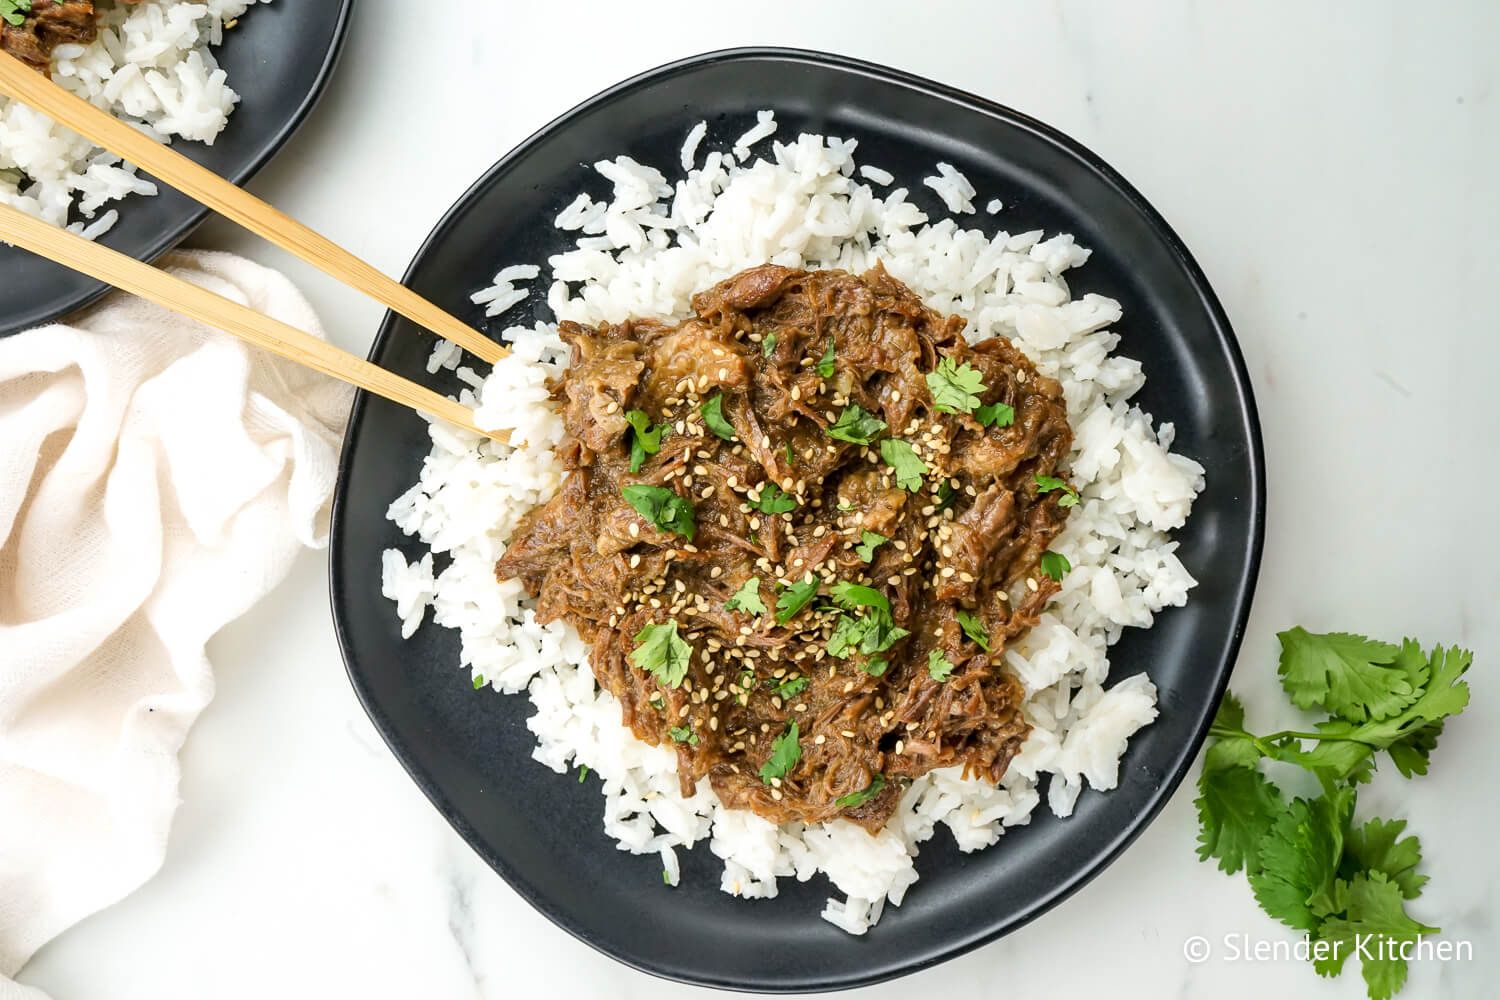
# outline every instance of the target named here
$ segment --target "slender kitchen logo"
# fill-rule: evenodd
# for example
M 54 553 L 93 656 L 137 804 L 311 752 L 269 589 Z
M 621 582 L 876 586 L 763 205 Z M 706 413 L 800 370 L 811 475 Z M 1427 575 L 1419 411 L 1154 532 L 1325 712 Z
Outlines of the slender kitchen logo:
M 1266 940 L 1241 932 L 1224 934 L 1217 947 L 1205 936 L 1192 936 L 1183 941 L 1182 952 L 1188 963 L 1200 964 L 1216 957 L 1225 962 L 1267 962 L 1288 961 L 1339 962 L 1351 956 L 1367 961 L 1473 961 L 1473 944 L 1467 940 L 1439 940 L 1428 937 L 1395 937 L 1373 933 L 1357 934 L 1350 940 L 1313 939 L 1309 934 L 1297 939 Z

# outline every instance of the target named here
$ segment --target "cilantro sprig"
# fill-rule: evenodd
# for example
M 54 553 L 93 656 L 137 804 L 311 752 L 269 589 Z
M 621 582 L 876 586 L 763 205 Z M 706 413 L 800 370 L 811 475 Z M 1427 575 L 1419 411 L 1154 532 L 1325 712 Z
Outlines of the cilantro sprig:
M 1228 693 L 1214 718 L 1198 784 L 1199 856 L 1229 874 L 1244 870 L 1258 904 L 1268 915 L 1313 937 L 1315 970 L 1322 976 L 1339 975 L 1351 954 L 1357 954 L 1370 1000 L 1387 1000 L 1403 988 L 1408 970 L 1400 945 L 1440 931 L 1408 915 L 1404 905 L 1419 896 L 1428 878 L 1417 871 L 1423 857 L 1417 836 L 1404 836 L 1406 821 L 1374 818 L 1356 826 L 1357 786 L 1369 780 L 1382 753 L 1406 779 L 1426 772 L 1444 722 L 1467 707 L 1470 692 L 1463 677 L 1473 659 L 1470 651 L 1437 645 L 1428 653 L 1412 638 L 1395 645 L 1345 633 L 1313 634 L 1299 627 L 1282 632 L 1279 673 L 1283 688 L 1296 706 L 1327 713 L 1313 728 L 1258 735 L 1247 729 L 1244 706 Z M 1294 765 L 1313 773 L 1321 793 L 1288 800 L 1262 770 L 1262 762 Z M 1358 949 L 1357 941 L 1391 941 L 1391 947 Z

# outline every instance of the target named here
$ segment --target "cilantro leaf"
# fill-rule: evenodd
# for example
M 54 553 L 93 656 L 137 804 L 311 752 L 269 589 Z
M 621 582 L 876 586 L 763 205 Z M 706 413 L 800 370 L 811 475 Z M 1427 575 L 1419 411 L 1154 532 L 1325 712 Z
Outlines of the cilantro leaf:
M 1068 559 L 1060 553 L 1048 550 L 1041 555 L 1039 565 L 1042 573 L 1055 581 L 1060 582 L 1072 568 Z
M 1386 821 L 1377 818 L 1349 831 L 1345 841 L 1346 865 L 1351 875 L 1360 871 L 1380 872 L 1398 886 L 1404 898 L 1413 899 L 1419 895 L 1428 878 L 1415 871 L 1421 860 L 1420 840 L 1416 836 L 1400 837 L 1407 825 L 1405 820 Z
M 840 797 L 835 800 L 835 805 L 842 809 L 856 808 L 865 804 L 880 794 L 887 782 L 883 774 L 877 773 L 872 777 L 870 784 L 864 789 Z
M 777 334 L 773 332 L 766 335 L 762 342 L 762 353 L 764 358 L 770 358 L 774 352 L 778 341 Z
M 24 26 L 26 20 L 25 13 L 32 11 L 32 0 L 0 0 L 0 19 L 16 27 Z
M 622 487 L 621 492 L 623 498 L 646 520 L 659 529 L 680 535 L 691 541 L 696 532 L 695 511 L 692 503 L 672 490 L 658 486 L 643 484 L 633 484 Z
M 480 690 L 485 684 L 485 677 L 481 674 L 475 674 L 472 681 L 473 690 Z
M 887 429 L 887 423 L 857 405 L 852 403 L 845 407 L 834 424 L 829 427 L 826 432 L 829 437 L 834 439 L 862 445 L 870 444 L 881 433 Z
M 886 438 L 879 443 L 881 459 L 894 470 L 898 486 L 910 492 L 915 492 L 921 488 L 924 476 L 929 470 L 927 465 L 917 457 L 915 450 L 908 442 L 900 439 Z
M 828 654 L 837 658 L 847 658 L 851 650 L 856 649 L 864 634 L 865 627 L 860 618 L 850 615 L 841 615 L 836 621 L 826 645 Z
M 647 455 L 655 454 L 660 451 L 662 436 L 668 425 L 653 426 L 647 413 L 638 409 L 633 409 L 626 412 L 626 419 L 629 425 L 629 439 L 631 456 L 630 471 L 635 474 L 639 471 Z
M 886 536 L 867 530 L 861 530 L 861 542 L 855 546 L 855 551 L 864 562 L 868 563 L 873 561 L 875 550 L 889 540 Z
M 861 670 L 873 677 L 880 677 L 884 675 L 889 666 L 889 662 L 886 658 L 880 657 L 869 657 L 864 663 L 860 664 Z
M 1014 423 L 1015 412 L 1012 406 L 1002 402 L 997 402 L 979 407 L 973 414 L 983 427 L 1008 427 Z
M 1243 706 L 1232 692 L 1226 692 L 1211 725 L 1212 741 L 1207 748 L 1203 765 L 1205 770 L 1217 770 L 1229 767 L 1255 767 L 1264 754 L 1251 735 L 1244 730 L 1245 719 Z
M 1409 668 L 1395 665 L 1399 650 L 1394 645 L 1347 633 L 1312 634 L 1298 627 L 1277 634 L 1282 646 L 1278 670 L 1284 687 L 1298 708 L 1324 707 L 1332 714 L 1355 723 L 1384 719 L 1397 714 L 1415 699 Z
M 1348 882 L 1345 892 L 1347 907 L 1345 914 L 1325 920 L 1317 933 L 1318 939 L 1334 943 L 1333 957 L 1315 962 L 1317 970 L 1322 975 L 1337 975 L 1349 955 L 1354 953 L 1361 938 L 1367 942 L 1365 951 L 1361 953 L 1362 973 L 1371 1000 L 1387 1000 L 1404 986 L 1407 974 L 1407 961 L 1399 956 L 1400 942 L 1415 942 L 1425 935 L 1437 933 L 1440 929 L 1422 924 L 1405 913 L 1401 890 L 1381 872 L 1358 874 Z M 1371 941 L 1379 941 L 1385 946 L 1377 952 L 1369 946 Z
M 1297 798 L 1278 814 L 1267 834 L 1261 839 L 1257 853 L 1258 869 L 1248 875 L 1256 900 L 1269 915 L 1296 929 L 1316 932 L 1323 917 L 1334 911 L 1334 887 L 1343 853 L 1344 835 L 1354 804 L 1354 791 L 1344 786 L 1316 799 Z
M 991 644 L 989 635 L 983 621 L 969 611 L 962 609 L 956 613 L 957 620 L 965 636 L 978 645 L 987 653 L 991 652 Z
M 720 438 L 727 441 L 735 441 L 736 433 L 733 426 L 723 414 L 724 397 L 722 392 L 717 392 L 707 401 L 700 406 L 699 411 L 703 419 L 706 428 Z
M 791 511 L 798 506 L 797 501 L 791 495 L 784 493 L 776 483 L 769 480 L 760 487 L 756 500 L 748 502 L 751 507 L 764 513 L 774 515 Z
M 1392 742 L 1387 749 L 1393 763 L 1404 778 L 1410 778 L 1416 775 L 1426 775 L 1430 754 L 1435 748 L 1444 728 L 1443 722 L 1437 721 L 1418 728 Z
M 931 678 L 941 683 L 947 681 L 956 667 L 940 650 L 935 649 L 930 651 L 928 659 L 928 671 Z
M 799 676 L 778 681 L 770 678 L 766 683 L 767 687 L 771 688 L 773 693 L 784 700 L 794 697 L 806 689 L 810 682 L 806 676 Z
M 1259 869 L 1258 846 L 1283 808 L 1280 795 L 1275 786 L 1256 769 L 1248 767 L 1231 767 L 1201 772 L 1198 784 L 1200 794 L 1195 801 L 1200 824 L 1198 854 L 1201 861 L 1217 858 L 1219 870 L 1231 874 L 1243 868 L 1253 871 Z
M 937 496 L 938 501 L 937 510 L 942 511 L 948 509 L 957 498 L 958 492 L 954 486 L 954 480 L 944 479 L 939 485 Z
M 980 405 L 980 397 L 987 389 L 982 380 L 982 373 L 967 363 L 956 364 L 952 358 L 945 357 L 941 359 L 936 370 L 924 376 L 933 400 L 934 409 L 943 413 L 966 414 L 972 412 Z
M 835 338 L 830 335 L 827 339 L 825 351 L 816 365 L 817 374 L 824 379 L 831 378 L 835 371 Z
M 758 577 L 751 577 L 743 583 L 740 587 L 729 599 L 725 605 L 726 610 L 739 610 L 751 615 L 764 614 L 767 610 L 760 594 L 760 581 Z
M 690 725 L 672 727 L 669 731 L 669 735 L 672 740 L 677 743 L 682 743 L 695 746 L 701 742 L 699 738 Z
M 1038 495 L 1060 490 L 1062 494 L 1058 499 L 1058 506 L 1065 508 L 1076 506 L 1079 501 L 1079 495 L 1076 490 L 1064 480 L 1056 477 L 1034 474 L 1034 480 L 1038 488 Z
M 777 598 L 775 618 L 778 624 L 785 624 L 812 601 L 817 592 L 820 582 L 815 576 L 786 587 Z
M 840 607 L 851 610 L 860 607 L 868 607 L 882 609 L 888 613 L 890 609 L 889 600 L 879 591 L 867 586 L 840 580 L 832 586 L 831 593 L 834 602 Z
M 649 673 L 667 687 L 678 688 L 686 677 L 691 658 L 691 647 L 679 635 L 676 621 L 644 626 L 634 637 L 635 647 L 629 656 L 630 661 L 636 668 Z
M 758 772 L 764 784 L 770 784 L 774 780 L 783 778 L 794 769 L 801 757 L 798 724 L 793 720 L 788 725 L 785 731 L 773 741 L 771 755 Z

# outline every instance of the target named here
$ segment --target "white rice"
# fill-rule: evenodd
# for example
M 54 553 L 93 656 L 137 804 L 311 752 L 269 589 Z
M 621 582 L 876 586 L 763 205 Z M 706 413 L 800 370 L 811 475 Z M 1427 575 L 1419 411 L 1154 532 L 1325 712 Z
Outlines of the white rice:
M 1194 581 L 1175 555 L 1168 532 L 1183 525 L 1204 478 L 1199 464 L 1170 452 L 1173 431 L 1128 402 L 1145 381 L 1139 363 L 1111 354 L 1119 342 L 1120 304 L 1094 294 L 1073 297 L 1064 274 L 1090 256 L 1067 235 L 984 233 L 928 216 L 897 187 L 882 198 L 856 179 L 855 142 L 804 134 L 744 164 L 716 150 L 671 185 L 657 170 L 620 157 L 595 166 L 615 186 L 612 200 L 588 209 L 594 233 L 547 262 L 553 279 L 546 298 L 557 318 L 596 323 L 637 315 L 684 317 L 692 293 L 755 263 L 864 270 L 879 261 L 936 309 L 966 318 L 970 340 L 1010 336 L 1045 373 L 1061 381 L 1076 438 L 1069 469 L 1083 496 L 1055 545 L 1073 565 L 1039 625 L 1005 653 L 1005 663 L 1025 685 L 1031 734 L 998 787 L 944 769 L 912 783 L 886 829 L 874 838 L 847 821 L 778 827 L 751 813 L 722 808 L 706 781 L 690 799 L 680 796 L 673 751 L 644 744 L 622 726 L 617 701 L 593 682 L 585 644 L 569 625 L 539 625 L 519 581 L 495 582 L 492 569 L 520 515 L 553 495 L 564 475 L 553 449 L 564 429 L 545 383 L 566 364 L 567 352 L 551 324 L 508 330 L 515 351 L 475 389 L 462 392 L 483 427 L 512 429 L 508 447 L 437 423 L 418 483 L 391 505 L 389 516 L 428 551 L 413 565 L 394 550 L 385 553 L 384 587 L 409 635 L 428 605 L 437 624 L 460 631 L 462 665 L 499 692 L 528 692 L 534 704 L 535 758 L 558 772 L 585 764 L 603 780 L 603 829 L 623 851 L 661 854 L 666 882 L 677 884 L 676 850 L 704 842 L 723 861 L 722 890 L 744 897 L 773 897 L 783 876 L 806 880 L 822 872 L 845 899 L 830 898 L 823 916 L 849 933 L 864 933 L 917 879 L 912 858 L 941 823 L 964 852 L 991 846 L 1007 827 L 1028 822 L 1045 786 L 1051 811 L 1067 817 L 1084 788 L 1113 789 L 1128 738 L 1156 716 L 1156 690 L 1144 674 L 1108 686 L 1108 649 L 1126 627 L 1149 627 L 1160 608 L 1184 604 Z M 961 211 L 975 190 L 957 170 L 940 167 L 934 188 L 952 211 Z M 430 554 L 444 553 L 452 562 L 434 578 Z M 580 200 L 563 213 L 571 223 L 583 218 Z M 457 365 L 451 349 L 439 348 L 438 364 Z M 882 173 L 866 167 L 859 175 L 879 182 Z
M 241 16 L 251 4 L 269 0 L 146 0 L 138 5 L 101 4 L 98 39 L 88 45 L 65 44 L 54 49 L 52 79 L 67 90 L 126 121 L 150 137 L 164 143 L 177 137 L 211 144 L 222 131 L 238 99 L 210 50 L 223 39 L 226 24 Z M 0 96 L 0 202 L 93 239 L 105 233 L 119 216 L 112 209 L 101 214 L 100 209 L 129 195 L 153 196 L 158 189 L 128 164 L 18 102 Z

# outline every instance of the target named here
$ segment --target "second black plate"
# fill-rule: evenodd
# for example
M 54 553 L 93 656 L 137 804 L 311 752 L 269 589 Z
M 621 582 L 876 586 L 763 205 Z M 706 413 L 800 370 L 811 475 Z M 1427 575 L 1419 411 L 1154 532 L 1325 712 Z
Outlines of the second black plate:
M 251 7 L 213 53 L 242 99 L 213 145 L 178 140 L 173 148 L 236 184 L 243 184 L 281 148 L 315 105 L 336 64 L 355 0 L 281 0 Z M 0 337 L 48 322 L 96 300 L 109 289 L 100 282 L 15 248 L 0 245 L 0 273 L 5 275 L 5 294 L 0 299 Z M 137 259 L 152 261 L 181 242 L 207 216 L 208 209 L 159 181 L 155 197 L 133 196 L 108 206 L 119 209 L 120 220 L 99 242 Z
M 1084 794 L 1072 819 L 1058 821 L 1039 807 L 1033 821 L 979 854 L 961 855 L 943 832 L 924 846 L 917 864 L 922 878 L 865 938 L 851 938 L 819 918 L 828 883 L 783 881 L 781 896 L 769 901 L 736 900 L 718 891 L 720 863 L 703 846 L 684 856 L 682 887 L 663 888 L 658 858 L 624 855 L 601 833 L 598 785 L 555 774 L 532 761 L 528 699 L 475 693 L 458 663 L 458 637 L 431 624 L 403 643 L 391 604 L 380 596 L 380 552 L 390 546 L 421 554 L 384 516 L 388 503 L 415 482 L 429 442 L 421 419 L 395 405 L 361 395 L 349 428 L 335 507 L 331 556 L 334 618 L 352 683 L 377 727 L 417 783 L 472 847 L 542 913 L 589 944 L 639 969 L 686 982 L 756 991 L 811 991 L 870 983 L 932 965 L 1018 927 L 1084 884 L 1122 851 L 1160 809 L 1189 768 L 1225 684 L 1247 616 L 1264 530 L 1263 458 L 1249 383 L 1228 323 L 1199 269 L 1161 217 L 1107 165 L 1065 136 L 1008 109 L 895 71 L 835 57 L 783 50 L 741 50 L 698 57 L 647 73 L 594 98 L 538 133 L 485 175 L 441 222 L 408 271 L 407 283 L 442 306 L 480 323 L 468 297 L 505 264 L 543 261 L 566 243 L 550 222 L 581 188 L 608 194 L 586 164 L 624 152 L 648 164 L 675 165 L 684 134 L 701 119 L 721 145 L 752 125 L 756 109 L 775 108 L 782 138 L 804 130 L 858 139 L 860 159 L 896 172 L 926 210 L 942 209 L 919 182 L 939 159 L 958 165 L 982 192 L 1007 203 L 1001 217 L 968 216 L 965 224 L 1074 233 L 1095 255 L 1069 277 L 1075 288 L 1113 296 L 1125 305 L 1123 354 L 1142 360 L 1149 380 L 1139 402 L 1178 431 L 1176 449 L 1206 466 L 1208 484 L 1180 541 L 1179 556 L 1200 581 L 1187 607 L 1166 611 L 1150 631 L 1133 630 L 1112 650 L 1112 681 L 1148 668 L 1160 690 L 1161 717 L 1132 739 L 1115 792 Z M 371 354 L 386 369 L 452 392 L 458 383 L 425 374 L 431 339 L 404 320 L 388 317 Z M 532 319 L 528 304 L 501 319 L 504 324 Z

